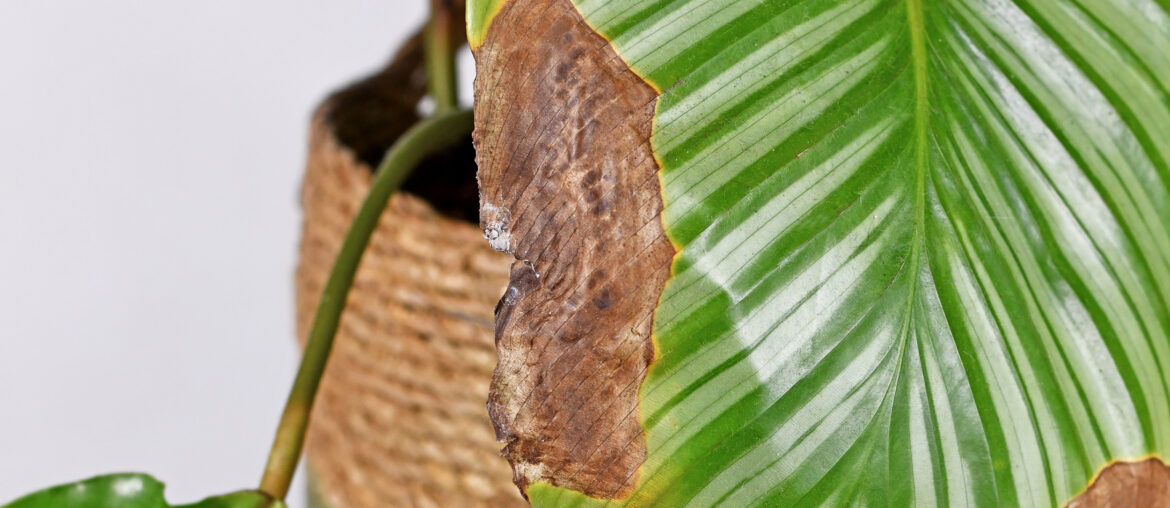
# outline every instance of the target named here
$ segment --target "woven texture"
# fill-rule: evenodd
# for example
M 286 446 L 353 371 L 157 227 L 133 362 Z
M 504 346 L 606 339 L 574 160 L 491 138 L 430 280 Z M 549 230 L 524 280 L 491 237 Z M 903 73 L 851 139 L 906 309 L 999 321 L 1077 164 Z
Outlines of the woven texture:
M 491 313 L 508 280 L 509 257 L 491 250 L 476 225 L 442 216 L 424 201 L 401 192 L 391 199 L 360 265 L 313 414 L 307 444 L 308 464 L 321 500 L 331 508 L 406 506 L 511 506 L 524 504 L 513 484 L 511 470 L 500 454 L 485 407 L 495 357 Z M 365 196 L 371 180 L 371 170 L 338 142 L 321 110 L 312 123 L 308 164 L 302 191 L 304 222 L 296 279 L 298 336 L 304 341 L 321 291 L 349 224 Z

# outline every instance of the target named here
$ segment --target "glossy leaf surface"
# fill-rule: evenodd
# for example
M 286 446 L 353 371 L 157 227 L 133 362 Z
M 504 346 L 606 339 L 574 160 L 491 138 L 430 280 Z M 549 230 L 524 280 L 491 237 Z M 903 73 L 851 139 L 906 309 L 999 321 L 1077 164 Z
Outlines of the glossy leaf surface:
M 648 454 L 634 495 L 620 502 L 642 506 L 1058 506 L 1075 497 L 1110 460 L 1170 455 L 1170 23 L 1167 0 L 1062 0 L 844 1 L 576 0 L 587 21 L 607 37 L 630 66 L 660 91 L 651 146 L 661 164 L 665 228 L 679 252 L 655 316 L 656 359 L 639 393 Z M 543 507 L 604 502 L 541 483 L 528 492 Z
M 53 487 L 32 493 L 3 506 L 3 508 L 170 508 L 164 497 L 164 485 L 149 475 L 129 473 L 105 475 Z M 285 504 L 256 491 L 242 491 L 225 495 L 211 497 L 199 502 L 187 505 L 173 505 L 177 508 L 284 508 Z

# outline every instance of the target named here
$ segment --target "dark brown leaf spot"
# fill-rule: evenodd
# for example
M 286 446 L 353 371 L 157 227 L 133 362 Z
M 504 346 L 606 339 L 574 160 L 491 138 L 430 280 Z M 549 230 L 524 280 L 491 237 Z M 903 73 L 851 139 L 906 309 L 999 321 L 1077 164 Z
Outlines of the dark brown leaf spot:
M 607 289 L 602 289 L 599 295 L 593 299 L 594 306 L 599 310 L 604 310 L 609 308 L 614 305 L 614 300 L 609 290 Z
M 582 182 L 583 187 L 593 186 L 597 184 L 599 180 L 599 171 L 595 170 L 591 170 L 584 175 Z
M 605 269 L 595 269 L 590 275 L 587 284 L 587 288 L 589 291 L 593 291 L 597 289 L 597 286 L 604 282 L 606 274 Z
M 557 81 L 563 82 L 567 80 L 569 72 L 572 68 L 572 65 L 567 62 L 560 65 L 556 67 L 556 77 Z

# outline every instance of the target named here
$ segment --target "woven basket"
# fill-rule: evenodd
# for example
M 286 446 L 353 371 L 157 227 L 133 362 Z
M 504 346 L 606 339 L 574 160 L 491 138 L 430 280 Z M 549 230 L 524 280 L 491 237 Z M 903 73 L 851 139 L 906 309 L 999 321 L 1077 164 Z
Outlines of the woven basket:
M 485 407 L 495 357 L 492 328 L 493 308 L 507 283 L 510 258 L 490 249 L 476 224 L 440 213 L 424 199 L 400 192 L 391 199 L 356 275 L 312 418 L 307 443 L 308 466 L 317 498 L 329 508 L 408 506 L 509 506 L 525 504 L 511 480 L 511 470 L 500 454 Z M 326 101 L 314 116 L 311 128 L 309 158 L 302 191 L 304 222 L 296 280 L 298 335 L 303 343 L 327 276 L 349 225 L 366 194 L 372 177 L 369 165 L 360 154 L 379 142 L 341 142 L 346 127 L 338 127 L 338 111 L 362 111 L 360 123 L 379 122 L 377 115 L 398 115 L 379 124 L 383 144 L 400 134 L 409 119 L 421 90 L 402 90 L 402 77 L 411 77 L 417 56 L 409 45 L 394 61 L 401 67 L 395 75 L 392 65 L 381 73 L 381 85 L 362 82 Z M 373 97 L 384 101 L 374 108 L 351 103 L 355 100 L 368 101 Z

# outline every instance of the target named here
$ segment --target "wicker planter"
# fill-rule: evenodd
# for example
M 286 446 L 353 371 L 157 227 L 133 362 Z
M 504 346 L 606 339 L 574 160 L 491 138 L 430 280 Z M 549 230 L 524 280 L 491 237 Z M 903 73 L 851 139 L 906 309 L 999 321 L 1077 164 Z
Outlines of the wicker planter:
M 511 470 L 500 454 L 484 404 L 495 360 L 491 313 L 506 284 L 510 257 L 491 251 L 476 224 L 439 213 L 425 200 L 405 192 L 392 197 L 362 262 L 346 308 L 311 423 L 306 449 L 310 473 L 319 501 L 332 508 L 406 506 L 508 506 L 525 504 L 511 480 Z M 422 90 L 400 88 L 417 56 L 409 44 L 386 71 L 327 100 L 313 119 L 308 163 L 302 191 L 304 222 L 296 279 L 298 336 L 303 341 L 330 268 L 350 222 L 368 190 L 372 172 L 360 152 L 379 149 L 368 139 L 346 144 L 337 132 L 360 127 L 336 125 L 356 117 L 337 112 L 361 111 L 359 123 L 378 123 L 378 114 L 396 116 L 385 121 L 402 123 Z M 391 125 L 377 135 L 393 138 L 403 129 Z M 382 100 L 374 109 L 353 101 Z

